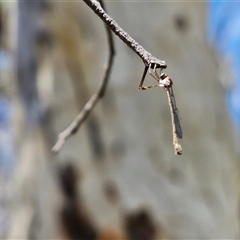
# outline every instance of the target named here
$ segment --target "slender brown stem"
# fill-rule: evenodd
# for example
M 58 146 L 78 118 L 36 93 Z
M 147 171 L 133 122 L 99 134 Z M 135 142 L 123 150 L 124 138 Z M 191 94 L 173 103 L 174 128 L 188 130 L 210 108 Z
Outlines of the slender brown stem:
M 104 95 L 105 91 L 113 64 L 113 60 L 115 52 L 113 39 L 112 34 L 108 27 L 106 27 L 106 29 L 108 41 L 109 54 L 107 63 L 104 70 L 104 74 L 96 91 L 89 100 L 81 111 L 74 120 L 69 126 L 69 127 L 59 134 L 58 139 L 52 150 L 54 153 L 58 153 L 62 148 L 68 138 L 72 135 L 77 132 L 77 131 L 81 125 L 87 118 L 101 97 L 102 98 Z M 103 4 L 101 0 L 100 1 L 100 3 Z
M 153 63 L 154 64 L 156 64 L 158 68 L 166 68 L 167 66 L 165 62 L 165 61 L 160 60 L 155 57 L 147 51 L 126 32 L 118 26 L 118 25 L 104 10 L 101 6 L 101 4 L 96 0 L 83 0 L 97 15 L 101 18 L 116 35 L 130 48 L 143 60 L 144 64 L 148 66 Z

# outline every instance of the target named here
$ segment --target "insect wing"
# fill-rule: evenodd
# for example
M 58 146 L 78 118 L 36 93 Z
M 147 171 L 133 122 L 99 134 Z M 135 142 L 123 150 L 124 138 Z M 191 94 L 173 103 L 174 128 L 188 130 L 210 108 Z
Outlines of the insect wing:
M 166 91 L 168 91 L 170 100 L 171 107 L 173 112 L 172 114 L 174 119 L 175 129 L 176 127 L 176 133 L 178 137 L 178 138 L 182 138 L 183 136 L 182 125 L 180 116 L 178 110 L 176 103 L 175 98 L 172 87 L 171 87 Z

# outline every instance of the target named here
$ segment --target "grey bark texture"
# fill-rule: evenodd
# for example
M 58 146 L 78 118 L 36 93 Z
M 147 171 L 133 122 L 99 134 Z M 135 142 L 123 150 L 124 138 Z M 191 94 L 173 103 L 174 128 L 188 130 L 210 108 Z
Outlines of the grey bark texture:
M 50 2 L 44 13 L 45 26 L 51 37 L 51 50 L 42 49 L 38 56 L 37 83 L 41 109 L 51 109 L 51 137 L 41 127 L 31 131 L 30 137 L 19 143 L 20 152 L 19 159 L 22 167 L 15 172 L 16 180 L 15 191 L 19 193 L 18 198 L 13 204 L 18 214 L 12 213 L 13 224 L 9 230 L 11 238 L 33 237 L 39 239 L 116 239 L 223 239 L 239 238 L 239 209 L 238 168 L 234 151 L 231 127 L 224 101 L 224 92 L 217 78 L 217 62 L 213 50 L 208 45 L 206 39 L 206 5 L 202 2 L 133 2 L 111 1 L 106 4 L 109 15 L 138 42 L 153 55 L 166 61 L 168 67 L 166 71 L 172 78 L 174 83 L 174 91 L 183 124 L 184 137 L 181 141 L 183 156 L 175 156 L 172 147 L 171 122 L 166 92 L 159 88 L 139 92 L 138 87 L 143 68 L 142 60 L 121 41 L 115 37 L 116 49 L 116 57 L 109 84 L 104 97 L 94 110 L 94 114 L 89 120 L 97 123 L 98 128 L 94 135 L 94 127 L 87 123 L 82 126 L 78 133 L 69 139 L 57 157 L 48 153 L 51 148 L 45 140 L 54 137 L 69 125 L 97 87 L 103 73 L 103 65 L 107 60 L 108 49 L 104 24 L 84 2 Z M 101 161 L 94 161 L 99 158 L 92 152 L 93 148 L 88 139 L 97 135 L 102 149 Z M 21 216 L 25 216 L 21 229 L 16 227 Z M 148 85 L 155 84 L 153 78 L 147 77 Z M 26 181 L 34 184 L 24 185 Z

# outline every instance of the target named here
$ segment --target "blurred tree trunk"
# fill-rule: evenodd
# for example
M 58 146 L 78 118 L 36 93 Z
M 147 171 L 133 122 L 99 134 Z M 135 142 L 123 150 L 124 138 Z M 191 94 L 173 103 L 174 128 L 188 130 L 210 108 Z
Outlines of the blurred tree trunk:
M 17 51 L 17 83 L 20 102 L 19 106 L 22 110 L 22 121 L 16 123 L 20 133 L 17 137 L 18 148 L 17 150 L 18 154 L 17 165 L 15 171 L 14 181 L 15 185 L 14 192 L 14 197 L 12 209 L 12 219 L 9 234 L 9 238 L 19 238 L 26 239 L 31 237 L 34 221 L 36 217 L 35 209 L 38 202 L 37 198 L 38 190 L 38 179 L 42 165 L 47 158 L 48 154 L 46 150 L 51 142 L 49 138 L 50 134 L 47 130 L 48 116 L 47 107 L 39 100 L 39 91 L 37 83 L 39 62 L 38 52 L 38 45 L 41 40 L 43 35 L 42 16 L 43 5 L 44 1 L 20 1 L 18 2 Z
M 217 79 L 217 66 L 214 54 L 207 44 L 205 34 L 205 3 L 121 2 L 106 2 L 109 13 L 118 23 L 125 30 L 151 53 L 167 62 L 168 66 L 167 72 L 173 79 L 177 103 L 183 123 L 184 137 L 182 141 L 183 153 L 181 157 L 174 155 L 171 139 L 171 120 L 165 91 L 160 88 L 142 92 L 138 91 L 138 85 L 142 74 L 143 64 L 121 41 L 117 40 L 117 55 L 109 86 L 102 102 L 95 108 L 92 120 L 97 118 L 97 124 L 100 128 L 96 132 L 90 123 L 84 124 L 75 136 L 69 139 L 59 155 L 58 164 L 51 164 L 48 160 L 57 160 L 47 152 L 52 146 L 52 138 L 68 126 L 82 106 L 94 91 L 101 77 L 103 65 L 106 61 L 107 47 L 104 25 L 94 13 L 82 2 L 50 2 L 44 16 L 52 41 L 50 50 L 44 52 L 49 57 L 42 58 L 41 67 L 38 67 L 40 61 L 37 54 L 36 40 L 42 31 L 43 16 L 40 1 L 25 2 L 19 1 L 18 50 L 18 84 L 24 110 L 24 122 L 19 140 L 19 161 L 15 176 L 16 198 L 12 212 L 12 226 L 9 236 L 13 238 L 22 238 L 33 237 L 43 239 L 56 238 L 108 239 L 150 240 L 171 238 L 186 239 L 239 238 L 239 209 L 238 168 L 233 150 L 231 128 L 224 104 L 223 91 Z M 52 89 L 48 93 L 49 103 L 45 103 L 46 98 L 41 98 L 37 78 L 47 84 L 45 72 L 51 72 Z M 87 140 L 89 128 L 93 140 L 98 141 L 100 137 L 104 153 L 100 157 L 103 161 L 93 161 L 100 156 L 92 153 L 93 149 Z M 53 116 L 50 121 L 46 110 L 51 106 Z M 147 78 L 151 85 L 153 79 Z M 42 123 L 50 122 L 48 127 Z

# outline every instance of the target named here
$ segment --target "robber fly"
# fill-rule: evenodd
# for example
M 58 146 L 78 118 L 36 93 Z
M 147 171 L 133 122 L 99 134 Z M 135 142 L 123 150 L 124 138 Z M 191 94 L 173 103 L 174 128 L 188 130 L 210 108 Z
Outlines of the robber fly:
M 162 69 L 161 67 L 154 63 L 153 63 L 148 66 L 145 67 L 144 71 L 139 87 L 140 90 L 147 90 L 154 87 L 161 87 L 165 89 L 167 93 L 170 110 L 172 121 L 173 139 L 173 143 L 175 151 L 176 154 L 181 155 L 182 153 L 182 148 L 180 144 L 178 143 L 178 139 L 183 137 L 183 134 L 181 121 L 174 94 L 173 89 L 172 87 L 173 83 L 170 77 L 165 73 L 161 73 Z M 156 85 L 147 86 L 143 86 L 143 84 L 147 71 L 148 70 L 150 75 L 158 82 Z M 160 77 L 157 72 L 157 68 L 160 68 Z

